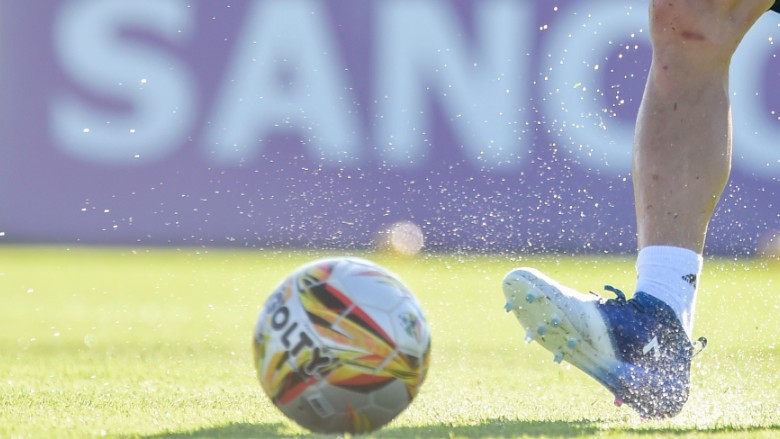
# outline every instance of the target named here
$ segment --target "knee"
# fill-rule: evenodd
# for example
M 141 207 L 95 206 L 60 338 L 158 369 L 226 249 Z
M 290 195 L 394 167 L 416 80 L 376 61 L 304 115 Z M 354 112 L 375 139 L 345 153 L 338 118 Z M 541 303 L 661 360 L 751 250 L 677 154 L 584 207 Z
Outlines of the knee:
M 698 62 L 703 59 L 728 57 L 735 48 L 741 31 L 737 30 L 738 25 L 734 21 L 730 11 L 734 3 L 738 3 L 742 0 L 650 0 L 650 24 L 651 36 L 656 53 L 661 56 L 682 57 L 678 61 L 685 63 L 686 59 L 691 62 Z
M 752 1 L 734 0 L 650 0 L 650 28 L 653 39 L 669 42 L 689 41 L 693 39 L 709 40 L 720 44 L 724 43 L 728 46 L 731 42 L 740 40 L 757 19 L 773 5 L 776 0 L 756 0 Z
M 650 5 L 650 25 L 651 33 L 656 40 L 660 40 L 671 42 L 683 40 L 686 34 L 697 33 L 699 28 L 706 28 L 705 18 L 704 15 L 709 15 L 706 11 L 700 10 L 695 5 L 703 6 L 700 1 L 667 0 L 651 0 Z M 714 7 L 719 2 L 709 2 L 710 7 Z
M 672 22 L 672 18 L 677 10 L 684 8 L 685 4 L 679 4 L 675 5 L 675 0 L 652 0 L 650 3 L 650 15 L 651 23 L 656 25 L 659 24 L 664 24 Z

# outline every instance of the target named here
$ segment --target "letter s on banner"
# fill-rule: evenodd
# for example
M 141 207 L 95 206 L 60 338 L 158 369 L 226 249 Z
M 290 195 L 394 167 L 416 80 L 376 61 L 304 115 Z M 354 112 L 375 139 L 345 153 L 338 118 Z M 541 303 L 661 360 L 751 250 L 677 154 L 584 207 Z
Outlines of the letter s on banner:
M 189 34 L 194 23 L 193 12 L 185 3 L 172 1 L 136 0 L 129 2 L 119 0 L 62 2 L 54 29 L 55 50 L 64 71 L 83 93 L 67 89 L 53 97 L 50 109 L 51 125 L 58 147 L 71 156 L 86 161 L 120 165 L 141 163 L 162 159 L 174 150 L 194 120 L 196 87 L 185 66 L 174 58 L 148 44 L 142 44 L 122 35 L 123 29 L 138 29 L 175 43 L 180 41 Z M 100 103 L 86 96 L 102 99 Z

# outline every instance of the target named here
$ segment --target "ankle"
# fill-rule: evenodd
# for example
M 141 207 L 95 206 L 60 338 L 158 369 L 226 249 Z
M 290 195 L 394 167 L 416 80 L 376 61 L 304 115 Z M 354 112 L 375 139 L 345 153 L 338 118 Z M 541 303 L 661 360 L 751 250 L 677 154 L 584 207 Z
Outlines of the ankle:
M 703 261 L 702 256 L 691 250 L 678 247 L 666 246 L 650 246 L 642 249 L 639 253 L 637 260 L 637 290 L 654 297 L 668 305 L 678 317 L 689 338 L 692 338 L 692 333 L 697 289 Z

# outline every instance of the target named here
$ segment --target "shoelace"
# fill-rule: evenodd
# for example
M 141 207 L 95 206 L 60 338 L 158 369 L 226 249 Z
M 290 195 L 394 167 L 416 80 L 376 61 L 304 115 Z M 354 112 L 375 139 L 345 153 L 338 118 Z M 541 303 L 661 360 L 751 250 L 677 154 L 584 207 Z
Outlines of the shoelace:
M 694 357 L 703 351 L 706 347 L 708 342 L 706 338 L 702 336 L 701 335 L 693 344 L 694 350 L 691 356 L 692 359 Z M 699 346 L 697 350 L 697 345 Z
M 605 285 L 603 290 L 609 291 L 613 293 L 617 296 L 614 300 L 621 304 L 626 304 L 627 302 L 626 295 L 620 290 L 610 285 Z
M 613 299 L 607 299 L 607 302 L 615 302 L 620 305 L 625 305 L 629 303 L 624 292 L 610 285 L 604 285 L 604 289 L 613 293 L 617 296 Z M 598 294 L 590 290 L 590 294 L 591 294 L 597 297 L 602 300 L 604 300 L 604 298 Z

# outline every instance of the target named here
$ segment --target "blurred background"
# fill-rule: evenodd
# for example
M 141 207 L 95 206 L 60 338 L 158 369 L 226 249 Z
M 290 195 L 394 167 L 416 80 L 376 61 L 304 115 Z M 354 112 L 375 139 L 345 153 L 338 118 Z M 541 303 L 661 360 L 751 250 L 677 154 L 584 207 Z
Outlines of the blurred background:
M 0 1 L 0 243 L 69 243 L 80 244 L 322 248 L 370 248 L 398 229 L 416 246 L 436 251 L 511 252 L 632 253 L 636 246 L 630 165 L 633 126 L 649 64 L 646 1 L 422 0 L 267 0 L 219 2 L 136 0 L 44 0 Z M 731 66 L 736 156 L 732 178 L 709 231 L 708 253 L 749 255 L 762 251 L 780 228 L 780 79 L 778 16 L 766 14 L 748 36 Z

